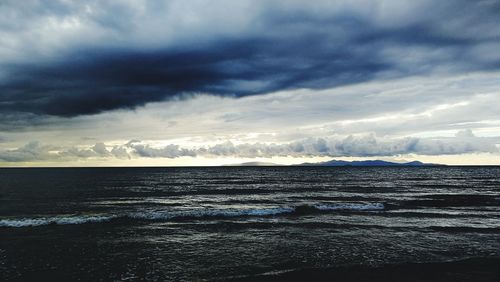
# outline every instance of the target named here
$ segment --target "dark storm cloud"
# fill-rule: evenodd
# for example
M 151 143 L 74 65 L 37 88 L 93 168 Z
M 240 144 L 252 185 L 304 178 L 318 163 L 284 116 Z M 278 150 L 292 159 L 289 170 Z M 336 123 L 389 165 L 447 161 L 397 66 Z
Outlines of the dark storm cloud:
M 60 62 L 43 65 L 20 65 L 8 67 L 9 79 L 0 86 L 1 100 L 0 109 L 64 116 L 95 113 L 116 108 L 132 108 L 147 102 L 156 101 L 184 93 L 209 93 L 220 95 L 244 96 L 300 87 L 320 88 L 366 80 L 373 76 L 376 72 L 390 67 L 370 54 L 355 54 L 347 49 L 341 48 L 332 51 L 324 50 L 319 46 L 309 48 L 301 41 L 274 42 L 270 40 L 253 39 L 239 42 L 222 42 L 194 50 L 165 50 L 152 52 L 120 51 L 91 52 L 85 51 L 72 54 Z
M 236 32 L 214 33 L 218 26 L 207 20 L 202 28 L 190 35 L 188 27 L 164 42 L 155 42 L 153 49 L 148 44 L 156 36 L 161 37 L 163 28 L 159 23 L 147 37 L 140 30 L 140 25 L 149 21 L 151 17 L 161 19 L 162 15 L 148 10 L 139 18 L 135 17 L 133 6 L 127 8 L 103 2 L 94 2 L 102 11 L 99 15 L 86 16 L 81 24 L 90 26 L 87 32 L 106 30 L 120 40 L 97 38 L 92 42 L 64 42 L 54 47 L 56 54 L 43 59 L 33 56 L 14 58 L 0 65 L 0 117 L 13 115 L 20 112 L 38 115 L 73 116 L 98 113 L 109 110 L 134 107 L 190 93 L 206 93 L 239 97 L 299 88 L 322 89 L 340 85 L 362 82 L 382 77 L 399 77 L 436 71 L 457 72 L 499 69 L 500 58 L 487 54 L 495 52 L 500 43 L 499 34 L 494 32 L 500 22 L 497 16 L 500 10 L 498 1 L 454 1 L 426 2 L 412 11 L 404 13 L 390 7 L 382 11 L 383 16 L 375 17 L 362 9 L 365 2 L 333 9 L 334 4 L 320 1 L 314 5 L 299 1 L 272 1 L 267 4 L 252 4 L 261 8 L 256 12 L 240 11 L 240 17 L 251 17 L 255 19 Z M 83 16 L 83 8 L 76 5 L 52 4 L 48 3 L 32 10 L 23 7 L 23 15 L 30 16 L 16 24 L 1 24 L 0 29 L 15 37 L 15 33 L 32 28 L 26 21 L 41 15 L 60 17 L 67 15 Z M 154 8 L 162 9 L 161 1 L 151 2 Z M 214 2 L 217 9 L 224 10 L 224 2 Z M 374 1 L 380 4 L 397 4 L 397 1 Z M 207 32 L 207 38 L 196 39 Z M 10 10 L 22 8 L 10 5 Z M 236 24 L 228 19 L 227 25 Z M 57 48 L 65 49 L 57 54 Z

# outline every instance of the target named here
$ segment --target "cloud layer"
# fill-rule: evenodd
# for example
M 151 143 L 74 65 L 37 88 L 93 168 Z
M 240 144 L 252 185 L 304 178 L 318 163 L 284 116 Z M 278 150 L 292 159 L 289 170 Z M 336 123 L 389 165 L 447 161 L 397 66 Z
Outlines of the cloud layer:
M 500 1 L 389 1 L 316 1 L 312 4 L 304 1 L 190 1 L 175 1 L 91 1 L 87 3 L 68 1 L 3 1 L 0 7 L 0 119 L 7 122 L 47 115 L 67 117 L 90 114 L 121 108 L 130 108 L 188 93 L 206 93 L 236 97 L 302 88 L 320 89 L 378 79 L 405 77 L 418 74 L 443 73 L 457 73 L 494 70 L 500 68 L 500 34 L 498 30 Z
M 359 136 L 320 138 L 310 138 L 294 142 L 281 144 L 269 143 L 252 143 L 234 144 L 228 141 L 223 143 L 195 148 L 184 148 L 177 144 L 170 144 L 163 146 L 152 146 L 138 140 L 133 140 L 125 144 L 117 146 L 107 146 L 102 142 L 86 148 L 63 148 L 52 146 L 42 145 L 38 142 L 31 142 L 19 148 L 12 150 L 0 151 L 0 161 L 9 162 L 25 162 L 71 160 L 79 160 L 93 158 L 115 158 L 119 159 L 142 158 L 165 158 L 194 157 L 200 156 L 209 157 L 256 158 L 291 157 L 299 158 L 320 156 L 329 157 L 370 157 L 393 156 L 412 154 L 425 155 L 449 155 L 473 153 L 498 153 L 498 149 L 495 144 L 495 140 L 488 138 L 476 137 L 470 130 L 458 131 L 455 137 L 444 140 L 425 138 L 415 138 L 389 139 L 379 138 L 372 134 Z
M 100 162 L 121 165 L 139 160 L 166 161 L 193 160 L 182 164 L 195 164 L 202 159 L 235 161 L 245 158 L 294 158 L 296 162 L 306 158 L 365 158 L 403 156 L 410 154 L 421 156 L 488 156 L 490 163 L 499 163 L 500 123 L 499 99 L 500 71 L 500 0 L 411 1 L 407 0 L 319 0 L 312 3 L 302 0 L 239 1 L 179 0 L 41 1 L 33 0 L 21 1 L 7 0 L 0 3 L 0 164 L 85 162 L 90 165 Z

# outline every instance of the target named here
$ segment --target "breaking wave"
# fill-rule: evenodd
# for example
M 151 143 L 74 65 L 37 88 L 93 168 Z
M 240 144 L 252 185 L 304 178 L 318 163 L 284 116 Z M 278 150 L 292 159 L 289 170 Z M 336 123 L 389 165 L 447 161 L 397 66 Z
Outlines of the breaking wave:
M 22 227 L 37 226 L 54 224 L 63 225 L 80 224 L 89 223 L 93 223 L 109 221 L 117 216 L 59 216 L 57 217 L 50 217 L 30 218 L 8 219 L 4 219 L 0 220 L 0 227 Z
M 119 215 L 90 215 L 41 217 L 35 218 L 26 218 L 4 219 L 0 219 L 0 227 L 24 227 L 48 225 L 54 224 L 59 225 L 65 225 L 106 222 L 116 219 L 149 220 L 153 221 L 168 220 L 215 218 L 252 217 L 260 217 L 284 215 L 297 216 L 306 214 L 323 213 L 331 211 L 362 211 L 378 211 L 386 209 L 383 203 L 337 203 L 335 204 L 304 205 L 293 207 L 279 207 L 265 208 L 243 209 L 207 209 L 180 211 L 152 211 L 136 212 Z

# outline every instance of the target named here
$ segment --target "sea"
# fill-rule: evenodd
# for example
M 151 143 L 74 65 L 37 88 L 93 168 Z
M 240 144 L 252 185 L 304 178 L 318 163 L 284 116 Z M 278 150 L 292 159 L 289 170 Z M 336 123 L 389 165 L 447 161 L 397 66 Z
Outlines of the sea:
M 406 264 L 435 264 L 474 259 L 500 259 L 500 167 L 297 167 L 76 168 L 0 168 L 0 281 L 223 281 L 243 279 L 257 281 L 261 278 L 279 277 L 285 273 L 304 270 L 373 268 Z

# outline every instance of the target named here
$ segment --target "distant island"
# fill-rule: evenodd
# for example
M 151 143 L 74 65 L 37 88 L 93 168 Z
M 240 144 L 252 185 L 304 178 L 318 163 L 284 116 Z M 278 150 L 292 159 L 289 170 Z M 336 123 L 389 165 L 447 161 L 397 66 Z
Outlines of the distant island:
M 316 163 L 307 163 L 299 164 L 299 166 L 357 166 L 355 167 L 363 166 L 444 166 L 440 164 L 425 163 L 418 161 L 414 161 L 402 163 L 391 162 L 387 161 L 379 160 L 352 161 L 351 161 L 333 160 L 329 161 Z
M 293 165 L 290 166 L 311 166 L 334 167 L 352 166 L 354 167 L 377 166 L 385 167 L 394 166 L 409 166 L 413 167 L 420 166 L 445 166 L 441 164 L 425 163 L 418 161 L 414 161 L 402 163 L 391 162 L 387 161 L 379 160 L 352 161 L 351 161 L 331 160 L 330 161 L 314 163 L 305 163 Z M 286 165 L 282 165 L 269 162 L 244 162 L 246 163 L 225 165 L 226 166 L 288 166 Z

